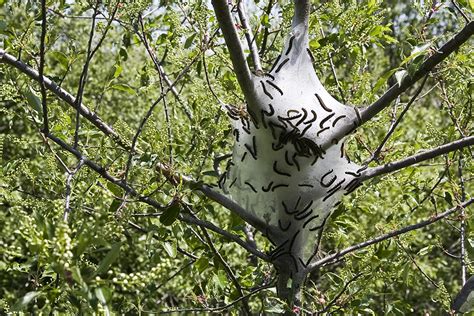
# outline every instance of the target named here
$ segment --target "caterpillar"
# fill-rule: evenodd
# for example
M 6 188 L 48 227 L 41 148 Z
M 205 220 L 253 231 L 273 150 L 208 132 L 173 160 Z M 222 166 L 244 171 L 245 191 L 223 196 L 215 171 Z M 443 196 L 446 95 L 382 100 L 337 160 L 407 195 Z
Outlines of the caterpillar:
M 320 96 L 319 95 L 318 93 L 313 94 L 315 95 L 319 102 L 321 106 L 325 111 L 329 112 L 333 112 L 333 110 L 327 107 Z
M 296 127 L 297 126 L 304 122 L 304 121 L 307 117 L 307 113 L 308 114 L 305 108 L 302 108 L 303 113 L 303 117 L 296 123 Z
M 313 110 L 311 110 L 312 115 L 313 113 L 313 118 L 305 122 L 302 123 L 307 124 L 309 124 L 314 122 L 315 120 L 316 122 L 317 116 L 317 115 L 315 111 Z
M 273 80 L 275 80 L 275 77 L 272 75 L 268 73 L 266 73 L 265 76 L 267 76 L 271 78 Z
M 239 139 L 240 133 L 238 129 L 234 129 L 233 132 L 233 134 L 236 140 L 236 142 L 239 142 Z
M 236 183 L 237 179 L 236 177 L 231 183 L 229 186 L 230 189 L 235 183 Z
M 326 127 L 317 132 L 317 136 L 318 138 L 320 134 L 325 131 L 329 129 L 329 127 Z
M 323 129 L 324 124 L 329 120 L 336 114 L 334 113 L 333 113 L 329 115 L 321 121 L 319 125 L 321 129 L 322 127 Z
M 331 169 L 321 177 L 320 182 L 321 186 L 326 187 L 326 188 L 331 186 L 335 181 L 337 178 L 337 176 L 335 174 L 334 176 L 328 183 L 324 183 L 324 179 L 330 174 L 334 172 L 334 171 L 335 170 Z
M 336 123 L 341 119 L 346 117 L 346 115 L 342 115 L 338 117 L 333 121 L 332 126 L 333 127 L 335 127 Z
M 294 164 L 295 163 L 291 163 L 289 159 L 288 154 L 290 152 L 286 151 L 285 152 L 285 161 L 289 166 L 293 166 Z
M 323 198 L 323 202 L 327 200 L 327 199 L 333 195 L 341 188 L 341 184 L 346 181 L 344 179 L 341 181 L 332 188 L 327 192 L 328 195 Z
M 290 52 L 292 48 L 293 42 L 295 38 L 295 35 L 294 35 L 290 38 L 289 43 L 289 45 L 287 50 L 285 54 L 286 55 L 288 55 Z
M 303 225 L 303 228 L 307 228 L 305 227 L 313 220 L 319 217 L 319 215 L 315 215 L 311 217 L 307 220 L 305 222 Z
M 273 99 L 273 97 L 267 90 L 264 83 L 262 82 L 264 81 L 260 81 L 260 82 L 262 86 L 263 91 L 272 101 Z
M 355 177 L 360 177 L 361 175 L 359 172 L 355 173 L 350 171 L 346 171 L 345 174 L 351 175 Z
M 278 174 L 281 175 L 289 177 L 291 177 L 291 174 L 281 171 L 277 169 L 277 161 L 274 161 L 273 166 L 273 171 Z
M 289 60 L 289 58 L 288 58 L 284 60 L 283 60 L 276 70 L 275 73 L 278 73 L 282 68 Z
M 275 84 L 268 80 L 266 80 L 266 82 L 278 91 L 281 95 L 282 96 L 284 95 L 283 91 Z
M 247 181 L 244 182 L 244 184 L 248 185 L 256 194 L 257 192 L 257 191 L 253 186 L 252 184 Z
M 301 196 L 299 196 L 299 197 L 295 204 L 294 208 L 297 209 L 300 201 L 301 201 Z
M 279 55 L 273 65 L 269 72 L 271 73 L 278 63 L 281 58 L 281 55 Z
M 270 191 L 271 188 L 273 184 L 273 181 L 271 181 L 266 188 L 263 186 L 262 187 L 262 191 L 266 192 Z
M 309 212 L 303 213 L 299 212 L 301 213 L 296 214 L 294 218 L 297 220 L 302 220 L 309 216 L 313 213 L 313 209 L 310 209 Z
M 324 219 L 322 223 L 321 224 L 321 225 L 314 227 L 309 229 L 309 231 L 313 231 L 321 229 L 323 227 L 324 227 L 325 224 L 327 219 L 330 215 L 332 213 L 329 213 Z
M 297 208 L 295 206 L 295 211 L 289 211 L 287 206 L 283 200 L 282 203 L 284 210 L 286 214 L 290 215 L 294 214 L 298 212 Z
M 292 159 L 295 164 L 299 173 L 300 170 L 301 172 L 300 167 L 299 162 L 298 162 L 296 158 L 297 158 L 297 153 L 294 153 Z

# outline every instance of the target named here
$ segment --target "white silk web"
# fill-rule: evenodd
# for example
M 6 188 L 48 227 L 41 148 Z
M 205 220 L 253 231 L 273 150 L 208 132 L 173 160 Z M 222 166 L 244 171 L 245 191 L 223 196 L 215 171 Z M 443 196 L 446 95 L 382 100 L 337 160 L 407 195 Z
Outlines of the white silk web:
M 344 142 L 333 138 L 334 128 L 344 124 L 353 124 L 361 119 L 356 108 L 343 105 L 336 100 L 325 90 L 314 71 L 308 45 L 307 32 L 302 24 L 294 29 L 283 50 L 269 73 L 262 77 L 257 78 L 259 113 L 253 113 L 257 116 L 258 124 L 234 108 L 228 107 L 228 114 L 232 121 L 235 140 L 232 158 L 218 185 L 234 200 L 277 231 L 276 235 L 268 236 L 275 246 L 272 252 L 272 260 L 285 258 L 287 264 L 295 265 L 290 270 L 296 272 L 309 263 L 314 256 L 318 237 L 332 209 L 340 200 L 343 194 L 354 190 L 359 184 L 360 171 L 361 167 L 349 161 L 344 152 Z M 325 152 L 319 144 L 329 141 L 333 143 Z

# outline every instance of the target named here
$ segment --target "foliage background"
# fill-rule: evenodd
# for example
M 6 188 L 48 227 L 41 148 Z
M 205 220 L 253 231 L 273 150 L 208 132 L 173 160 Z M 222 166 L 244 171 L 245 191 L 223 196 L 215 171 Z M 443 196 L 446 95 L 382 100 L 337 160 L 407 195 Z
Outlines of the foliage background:
M 40 132 L 39 85 L 9 66 L 0 63 L 0 311 L 4 313 L 16 311 L 70 313 L 114 312 L 135 314 L 179 309 L 216 307 L 231 303 L 239 296 L 199 229 L 177 221 L 165 226 L 155 210 L 132 199 L 120 208 L 123 192 L 84 166 L 73 177 L 70 222 L 63 222 L 67 175 L 55 154 L 71 169 L 78 161 L 51 143 L 47 145 Z M 169 118 L 167 123 L 164 102 L 157 105 L 138 142 L 141 154 L 134 156 L 129 180 L 140 192 L 166 204 L 178 197 L 189 204 L 199 216 L 245 238 L 243 221 L 184 185 L 172 186 L 156 168 L 156 162 L 168 162 L 173 169 L 208 183 L 216 183 L 213 160 L 231 151 L 232 141 L 229 124 L 216 98 L 239 107 L 243 102 L 221 35 L 213 36 L 218 27 L 212 9 L 206 1 L 122 1 L 113 24 L 90 66 L 83 102 L 117 130 L 124 139 L 131 140 L 149 106 L 160 96 L 160 79 L 137 34 L 137 16 L 143 16 L 146 37 L 172 82 L 187 65 L 191 65 L 178 82 L 179 101 L 170 93 L 165 97 Z M 310 24 L 311 48 L 320 80 L 336 98 L 360 106 L 368 105 L 396 81 L 395 71 L 412 72 L 430 50 L 424 44 L 441 45 L 466 23 L 450 1 L 352 1 L 315 2 Z M 342 313 L 383 314 L 431 313 L 435 315 L 447 310 L 461 285 L 460 262 L 459 217 L 452 217 L 433 226 L 373 246 L 312 274 L 305 291 L 308 311 L 320 310 L 344 289 L 332 308 Z M 398 227 L 419 221 L 458 203 L 463 198 L 458 168 L 461 160 L 465 194 L 472 192 L 473 168 L 471 151 L 456 152 L 368 183 L 344 200 L 332 217 L 323 240 L 323 253 L 340 249 Z M 473 71 L 472 40 L 431 73 L 418 99 L 387 145 L 380 162 L 387 162 L 472 134 Z M 84 62 L 91 24 L 91 3 L 84 1 L 48 1 L 48 26 L 45 74 L 75 95 Z M 38 1 L 0 1 L 0 47 L 37 69 L 41 20 Z M 290 24 L 293 8 L 289 1 L 272 1 L 274 8 L 266 15 L 268 0 L 248 3 L 252 27 L 260 30 L 255 40 L 262 47 L 265 29 L 271 31 L 263 57 L 264 69 L 269 69 L 280 50 Z M 269 264 L 253 260 L 242 248 L 216 235 L 211 236 L 216 247 L 234 271 L 243 288 L 249 291 L 273 279 L 275 272 Z M 83 119 L 81 123 L 80 148 L 89 158 L 107 167 L 110 174 L 122 175 L 129 154 Z M 388 109 L 350 138 L 348 152 L 354 161 L 363 162 L 382 140 L 391 121 L 393 109 Z M 75 111 L 48 93 L 51 132 L 70 143 L 74 136 Z M 283 306 L 272 289 L 263 290 L 251 297 L 250 302 L 253 312 L 278 312 Z M 469 260 L 474 254 L 474 234 L 468 209 L 466 242 Z M 472 17 L 472 1 L 455 1 L 466 16 Z M 116 2 L 102 2 L 99 10 L 108 17 Z M 394 107 L 399 113 L 415 90 L 415 86 Z M 96 37 L 104 31 L 107 21 L 98 19 Z M 262 249 L 269 250 L 269 243 L 257 234 L 257 242 Z M 340 87 L 334 78 L 328 53 L 332 58 Z M 185 107 L 194 114 L 191 120 L 184 113 Z M 204 54 L 201 50 L 208 39 L 212 39 Z M 238 303 L 227 311 L 237 313 Z M 468 259 L 468 274 L 473 272 Z

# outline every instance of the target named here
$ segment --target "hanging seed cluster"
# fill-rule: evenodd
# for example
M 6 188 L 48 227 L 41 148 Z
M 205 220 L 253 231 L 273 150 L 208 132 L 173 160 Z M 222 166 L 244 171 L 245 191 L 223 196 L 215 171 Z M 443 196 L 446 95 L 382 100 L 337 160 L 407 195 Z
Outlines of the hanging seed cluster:
M 343 105 L 336 100 L 324 89 L 313 68 L 311 54 L 308 48 L 308 36 L 304 25 L 296 26 L 270 72 L 264 76 L 257 78 L 259 113 L 253 113 L 254 119 L 235 108 L 228 106 L 227 111 L 232 122 L 235 141 L 232 158 L 219 182 L 219 186 L 237 202 L 262 220 L 278 234 L 268 235 L 275 246 L 271 256 L 275 260 L 284 256 L 293 266 L 292 271 L 297 271 L 308 264 L 314 256 L 317 239 L 333 207 L 340 202 L 342 195 L 350 192 L 358 186 L 361 167 L 351 162 L 345 154 L 343 140 L 334 139 L 334 129 L 345 124 L 358 124 L 360 117 L 356 108 Z M 324 151 L 320 144 L 330 141 L 332 145 Z

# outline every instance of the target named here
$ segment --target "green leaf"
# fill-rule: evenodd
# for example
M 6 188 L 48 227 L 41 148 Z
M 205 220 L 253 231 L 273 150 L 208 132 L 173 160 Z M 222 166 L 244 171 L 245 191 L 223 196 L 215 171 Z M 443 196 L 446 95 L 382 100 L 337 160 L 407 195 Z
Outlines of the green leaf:
M 101 262 L 100 262 L 98 267 L 94 274 L 95 275 L 99 275 L 106 272 L 112 263 L 119 257 L 120 253 L 121 242 L 116 242 L 118 243 L 113 244 L 110 251 L 107 254 Z
M 42 103 L 40 99 L 35 93 L 35 92 L 30 85 L 29 88 L 29 90 L 25 92 L 25 96 L 27 99 L 28 104 L 39 114 L 42 114 Z
M 453 198 L 450 192 L 446 191 L 444 193 L 444 198 L 447 203 L 452 206 L 453 204 Z
M 109 212 L 112 213 L 116 212 L 120 206 L 121 205 L 121 201 L 116 199 L 114 199 L 111 204 L 109 208 Z
M 94 291 L 95 295 L 99 301 L 102 305 L 106 305 L 106 300 L 102 290 L 102 288 L 96 288 Z
M 395 77 L 399 86 L 401 85 L 402 80 L 406 77 L 407 73 L 407 71 L 405 70 L 400 70 L 395 73 Z
M 177 253 L 177 246 L 176 242 L 171 242 L 165 241 L 163 244 L 163 246 L 168 255 L 172 258 L 175 258 Z
M 55 60 L 59 62 L 64 69 L 67 69 L 69 63 L 69 59 L 68 58 L 63 52 L 58 51 L 54 51 L 50 53 L 50 54 Z
M 109 308 L 108 310 L 107 302 L 106 298 L 104 294 L 104 289 L 99 287 L 94 290 L 94 293 L 97 298 L 105 310 L 105 315 L 110 315 Z
M 420 56 L 424 55 L 427 51 L 427 49 L 432 45 L 429 43 L 419 46 L 417 46 L 412 50 L 411 54 L 402 61 L 401 65 L 404 65 L 419 56 Z
M 15 311 L 17 311 L 21 310 L 25 307 L 33 300 L 41 294 L 41 292 L 36 291 L 32 291 L 27 293 L 11 308 Z
M 132 87 L 127 84 L 119 83 L 120 84 L 115 84 L 110 87 L 112 89 L 113 89 L 126 92 L 132 95 L 135 95 L 136 93 L 136 92 Z
M 387 72 L 378 79 L 372 90 L 372 93 L 376 93 L 388 80 L 399 68 L 394 68 L 396 69 L 392 69 Z
M 121 196 L 122 194 L 122 188 L 117 185 L 113 183 L 109 182 L 107 182 L 106 187 L 116 196 Z
M 309 43 L 310 48 L 315 49 L 319 48 L 320 46 L 321 48 L 321 44 L 320 44 L 318 39 L 312 39 Z
M 179 203 L 174 203 L 164 211 L 160 217 L 160 221 L 163 225 L 168 226 L 172 225 L 177 218 L 178 218 L 180 211 L 181 208 Z
M 123 67 L 120 65 L 116 65 L 118 64 L 114 65 L 115 69 L 115 71 L 113 75 L 114 79 L 115 78 L 119 77 L 123 70 Z
M 204 257 L 200 257 L 194 264 L 194 266 L 198 269 L 199 273 L 202 273 L 208 266 L 209 268 L 209 259 Z
M 74 281 L 75 281 L 79 284 L 84 287 L 87 287 L 87 285 L 84 281 L 81 274 L 80 268 L 76 266 L 75 266 L 71 268 L 72 277 Z
M 195 36 L 196 38 L 197 33 L 193 33 L 192 35 L 187 38 L 184 44 L 184 48 L 186 49 L 190 47 L 193 43 Z
M 214 285 L 222 290 L 225 289 L 226 286 L 228 282 L 227 276 L 223 270 L 219 270 L 218 273 L 213 275 L 212 280 L 212 281 Z
M 269 22 L 269 16 L 267 14 L 263 14 L 265 15 L 262 15 L 261 20 L 260 18 L 261 22 L 261 23 L 264 27 L 269 28 L 271 26 Z

